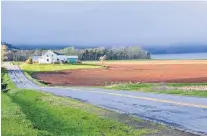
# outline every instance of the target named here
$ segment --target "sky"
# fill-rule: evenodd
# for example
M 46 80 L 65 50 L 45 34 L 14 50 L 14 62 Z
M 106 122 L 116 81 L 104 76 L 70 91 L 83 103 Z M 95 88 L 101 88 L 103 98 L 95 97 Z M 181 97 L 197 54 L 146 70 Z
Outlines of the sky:
M 202 44 L 207 45 L 207 2 L 142 2 L 138 1 L 130 2 L 74 2 L 65 1 L 59 2 L 43 2 L 39 1 L 33 2 L 18 2 L 4 1 L 2 4 L 2 41 L 13 44 L 29 44 L 27 45 L 42 44 L 53 45 L 55 44 L 82 45 L 86 46 L 91 45 L 109 46 L 107 45 L 138 45 L 165 46 L 178 44 L 182 45 L 195 44 Z

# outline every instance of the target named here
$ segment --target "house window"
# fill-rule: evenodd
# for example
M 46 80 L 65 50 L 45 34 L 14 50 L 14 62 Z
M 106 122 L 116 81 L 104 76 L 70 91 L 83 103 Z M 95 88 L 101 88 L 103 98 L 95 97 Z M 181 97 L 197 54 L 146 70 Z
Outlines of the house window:
M 47 59 L 47 62 L 49 62 L 49 59 Z

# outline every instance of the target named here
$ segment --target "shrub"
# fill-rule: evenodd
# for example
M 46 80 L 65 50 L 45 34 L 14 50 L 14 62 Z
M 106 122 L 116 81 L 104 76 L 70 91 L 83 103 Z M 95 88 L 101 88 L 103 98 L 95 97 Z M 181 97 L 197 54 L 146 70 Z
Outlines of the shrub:
M 82 63 L 79 59 L 77 62 L 78 64 L 82 64 Z
M 28 60 L 27 59 L 25 63 L 30 64 L 34 63 L 33 62 L 31 57 L 29 57 Z

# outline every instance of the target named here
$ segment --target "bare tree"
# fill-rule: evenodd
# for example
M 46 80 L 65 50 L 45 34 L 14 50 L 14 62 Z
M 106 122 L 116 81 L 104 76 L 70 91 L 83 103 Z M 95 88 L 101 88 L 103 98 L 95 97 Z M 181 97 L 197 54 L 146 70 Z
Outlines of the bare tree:
M 8 57 L 7 56 L 8 47 L 6 45 L 2 45 L 1 48 L 1 62 L 5 61 L 5 59 L 6 61 Z
M 102 56 L 98 59 L 101 61 L 101 64 L 103 67 L 104 63 L 105 59 L 106 61 L 106 55 Z
M 25 63 L 30 64 L 34 63 L 33 62 L 32 58 L 30 56 L 26 61 Z

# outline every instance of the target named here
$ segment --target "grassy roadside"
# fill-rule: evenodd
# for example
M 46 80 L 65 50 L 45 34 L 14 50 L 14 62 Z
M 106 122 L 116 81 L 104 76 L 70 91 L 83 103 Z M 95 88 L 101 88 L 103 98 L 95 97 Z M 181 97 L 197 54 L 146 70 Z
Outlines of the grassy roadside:
M 6 82 L 8 83 L 9 93 L 1 93 L 1 102 L 2 106 L 1 111 L 2 109 L 1 116 L 2 114 L 1 119 L 2 123 L 1 125 L 2 135 L 6 136 L 29 135 L 39 135 L 37 134 L 42 132 L 34 129 L 33 129 L 31 121 L 27 119 L 26 115 L 22 112 L 21 108 L 17 103 L 13 102 L 11 98 L 10 97 L 10 93 L 21 91 L 19 89 L 18 90 L 10 79 L 9 76 L 4 68 L 2 68 L 0 72 L 5 73 L 2 78 L 3 78 L 4 82 Z
M 128 83 L 124 84 L 116 84 L 102 87 L 107 89 L 122 90 L 133 91 L 148 92 L 161 93 L 170 94 L 183 95 L 190 96 L 207 97 L 207 91 L 203 90 L 183 90 L 179 89 L 179 87 L 183 87 L 200 86 L 207 85 L 207 83 L 195 83 L 193 84 L 189 83 L 185 84 L 179 83 L 166 84 L 164 85 L 156 83 Z M 177 87 L 175 90 L 174 87 Z
M 178 87 L 191 86 L 204 86 L 205 85 L 206 87 L 207 83 L 169 83 L 166 85 L 174 87 Z
M 47 84 L 43 83 L 43 82 L 38 80 L 38 79 L 33 78 L 28 72 L 24 72 L 24 75 L 30 80 L 36 84 L 40 86 L 47 86 Z
M 19 65 L 20 68 L 26 72 L 29 72 L 27 73 L 31 74 L 35 72 L 44 72 L 57 71 L 66 70 L 81 69 L 87 69 L 96 68 L 100 68 L 100 66 L 95 65 L 91 64 L 93 65 L 85 64 L 62 64 L 64 65 L 58 64 L 27 64 L 23 63 Z
M 48 135 L 55 136 L 60 135 L 87 136 L 114 136 L 118 135 L 125 136 L 136 136 L 154 133 L 160 130 L 166 128 L 159 125 L 155 125 L 148 122 L 130 117 L 124 116 L 117 113 L 112 112 L 87 104 L 71 99 L 62 97 L 54 96 L 49 94 L 31 90 L 23 89 L 17 89 L 14 85 L 9 78 L 8 74 L 4 74 L 4 81 L 8 81 L 8 88 L 10 89 L 8 93 L 2 93 L 2 135 L 7 136 L 13 136 L 28 135 L 35 136 L 39 135 L 44 136 Z M 129 125 L 131 121 L 134 125 Z M 142 126 L 143 123 L 146 126 Z

